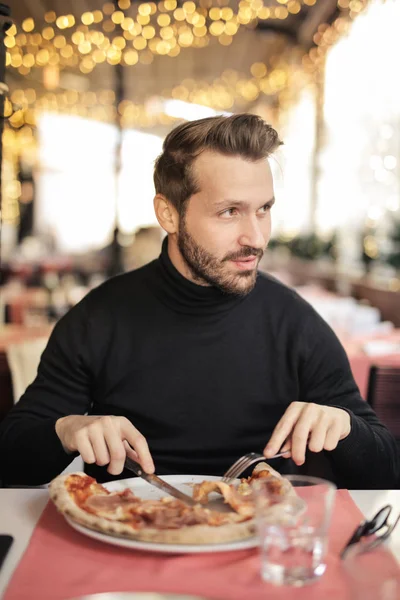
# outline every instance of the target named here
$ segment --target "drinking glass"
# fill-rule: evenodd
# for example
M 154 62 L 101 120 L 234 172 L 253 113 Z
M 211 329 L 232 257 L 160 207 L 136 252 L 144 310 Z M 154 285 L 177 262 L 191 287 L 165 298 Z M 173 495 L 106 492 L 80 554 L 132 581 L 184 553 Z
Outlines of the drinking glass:
M 336 487 L 333 483 L 316 477 L 296 475 L 289 475 L 284 478 L 288 492 L 283 494 L 272 485 L 268 478 L 256 480 L 253 485 L 256 508 L 256 516 L 261 555 L 261 575 L 264 580 L 276 585 L 286 585 L 301 586 L 318 580 L 326 570 L 325 558 L 327 549 L 328 535 Z

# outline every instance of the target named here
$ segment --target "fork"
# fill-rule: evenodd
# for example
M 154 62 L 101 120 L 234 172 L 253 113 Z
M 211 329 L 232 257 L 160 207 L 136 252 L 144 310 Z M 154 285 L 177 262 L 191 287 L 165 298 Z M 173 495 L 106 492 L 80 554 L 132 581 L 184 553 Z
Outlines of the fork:
M 228 484 L 238 477 L 249 467 L 253 464 L 262 460 L 266 460 L 266 456 L 256 453 L 252 452 L 244 455 L 237 460 L 226 472 L 222 477 L 221 481 Z M 268 459 L 269 460 L 281 457 L 289 453 L 291 451 L 287 449 L 287 451 L 279 453 Z

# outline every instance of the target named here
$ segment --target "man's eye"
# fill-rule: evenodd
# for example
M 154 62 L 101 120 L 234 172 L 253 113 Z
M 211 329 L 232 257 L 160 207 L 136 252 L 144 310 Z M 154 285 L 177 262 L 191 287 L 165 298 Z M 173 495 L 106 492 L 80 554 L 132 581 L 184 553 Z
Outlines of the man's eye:
M 235 216 L 237 213 L 237 209 L 235 208 L 229 208 L 221 213 L 220 216 L 227 217 Z
M 265 205 L 260 209 L 262 213 L 265 213 L 269 211 L 272 207 L 270 204 L 267 204 Z

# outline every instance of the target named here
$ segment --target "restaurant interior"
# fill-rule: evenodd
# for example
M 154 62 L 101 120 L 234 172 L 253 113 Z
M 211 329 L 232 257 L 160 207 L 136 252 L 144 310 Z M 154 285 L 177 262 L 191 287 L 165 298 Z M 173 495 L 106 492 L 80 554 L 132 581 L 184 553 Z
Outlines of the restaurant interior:
M 400 445 L 400 79 L 398 75 L 400 0 L 89 0 L 10 0 L 0 4 L 0 104 L 1 109 L 0 264 L 0 424 L 35 378 L 42 353 L 56 323 L 88 293 L 110 278 L 143 266 L 159 256 L 165 234 L 154 215 L 153 169 L 166 135 L 180 123 L 212 116 L 252 112 L 276 128 L 283 143 L 270 161 L 275 189 L 271 239 L 258 268 L 298 292 L 329 325 L 344 346 L 358 390 Z M 56 512 L 42 513 L 49 497 L 45 488 L 17 489 L 0 489 L 0 532 L 15 538 L 0 574 L 0 598 L 81 598 L 97 592 L 102 600 L 204 598 L 226 599 L 298 598 L 295 587 L 271 586 L 260 578 L 258 560 L 250 546 L 239 547 L 239 552 L 167 554 L 134 548 L 122 548 L 86 538 L 66 524 L 58 525 Z M 397 490 L 355 492 L 351 497 L 339 496 L 337 522 L 326 575 L 305 590 L 310 598 L 400 600 L 400 535 L 396 529 L 381 556 L 366 553 L 366 565 L 353 564 L 342 578 L 337 552 L 363 515 L 369 519 L 386 503 L 394 507 L 392 523 L 400 507 L 400 481 Z M 64 559 L 75 574 L 68 581 L 60 566 Z M 54 558 L 54 573 L 44 574 Z M 136 559 L 135 577 L 127 575 Z M 78 456 L 70 470 L 82 465 Z M 46 518 L 41 534 L 37 523 Z

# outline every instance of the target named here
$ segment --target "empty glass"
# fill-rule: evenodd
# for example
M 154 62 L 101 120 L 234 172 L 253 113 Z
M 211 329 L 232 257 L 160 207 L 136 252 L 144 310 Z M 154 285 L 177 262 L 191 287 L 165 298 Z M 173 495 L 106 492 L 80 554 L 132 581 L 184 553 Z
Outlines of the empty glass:
M 326 570 L 325 557 L 327 548 L 328 534 L 336 486 L 332 483 L 325 480 L 308 476 L 290 475 L 284 478 L 293 486 L 294 491 L 283 495 L 277 493 L 268 478 L 258 480 L 253 485 L 256 504 L 256 515 L 261 554 L 261 575 L 264 580 L 277 585 L 289 585 L 300 586 L 318 580 Z

